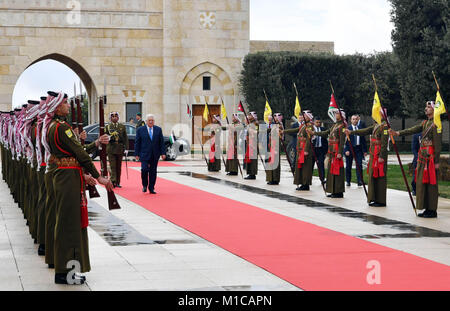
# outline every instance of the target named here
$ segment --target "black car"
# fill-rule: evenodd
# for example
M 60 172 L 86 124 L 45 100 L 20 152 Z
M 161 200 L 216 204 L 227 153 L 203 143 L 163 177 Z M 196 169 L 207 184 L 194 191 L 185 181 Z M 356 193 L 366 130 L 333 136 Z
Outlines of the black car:
M 172 161 L 176 159 L 179 155 L 186 155 L 190 153 L 190 146 L 188 141 L 182 138 L 178 138 L 174 137 L 174 143 L 171 142 L 170 137 L 164 135 L 164 141 L 166 148 L 166 160 Z M 136 134 L 136 129 L 134 124 L 124 123 L 126 129 L 129 142 L 129 151 L 128 155 L 134 156 L 134 149 Z M 100 124 L 96 123 L 83 127 L 87 134 L 87 137 L 84 143 L 88 144 L 94 141 L 98 138 L 99 134 L 99 125 Z M 98 156 L 98 152 L 96 152 L 90 156 L 94 159 Z

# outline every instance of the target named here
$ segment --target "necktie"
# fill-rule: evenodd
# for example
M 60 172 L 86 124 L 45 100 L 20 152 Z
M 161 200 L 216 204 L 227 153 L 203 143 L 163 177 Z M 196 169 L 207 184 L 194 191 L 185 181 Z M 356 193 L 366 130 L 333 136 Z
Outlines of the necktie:
M 356 136 L 356 145 L 358 146 L 360 143 L 360 138 L 357 134 Z M 356 124 L 354 127 L 355 130 L 358 130 L 358 126 Z
M 151 141 L 152 139 L 152 128 L 149 128 L 149 134 Z
M 318 136 L 316 138 L 316 146 L 315 146 L 316 148 L 321 147 L 321 138 L 322 137 Z M 315 131 L 318 132 L 321 130 L 317 127 L 315 127 Z

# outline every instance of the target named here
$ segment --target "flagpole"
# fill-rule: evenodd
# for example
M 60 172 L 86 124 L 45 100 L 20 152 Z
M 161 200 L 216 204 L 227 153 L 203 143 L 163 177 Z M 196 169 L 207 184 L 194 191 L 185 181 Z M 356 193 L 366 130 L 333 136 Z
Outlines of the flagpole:
M 442 99 L 442 94 L 440 94 L 440 87 L 436 78 L 434 71 L 432 71 L 433 76 L 437 87 L 437 89 L 441 97 L 441 98 L 443 101 L 444 102 L 443 97 Z M 445 107 L 445 103 L 444 105 L 445 110 L 446 109 L 447 116 L 450 123 L 450 114 L 446 107 Z
M 351 140 L 348 135 L 346 135 L 347 137 L 352 154 L 352 155 L 355 160 L 357 171 L 360 175 L 363 186 L 366 196 L 367 198 L 368 196 L 368 194 L 364 180 L 364 177 L 362 173 L 361 167 L 360 167 L 355 154 L 353 146 L 351 142 Z M 339 112 L 340 117 L 344 124 L 345 128 L 349 129 L 348 128 L 348 125 L 345 119 L 343 118 L 342 113 L 336 99 L 334 97 L 336 105 Z M 334 95 L 334 89 L 331 81 L 330 79 L 330 84 L 332 91 L 333 97 Z M 341 155 L 342 157 L 343 159 L 343 155 Z
M 416 216 L 417 216 L 417 212 L 413 197 L 407 180 L 398 150 L 397 144 L 396 143 L 393 137 L 392 133 L 390 133 L 390 135 L 397 157 L 402 173 L 405 185 L 406 185 L 410 199 L 412 205 Z M 372 74 L 372 76 L 374 83 L 376 92 L 378 95 L 378 89 L 376 81 L 374 74 Z M 386 116 L 383 112 L 388 127 L 388 129 L 392 129 L 386 113 Z M 383 111 L 383 108 L 381 104 L 381 99 L 379 102 L 382 110 Z M 386 165 L 387 167 L 387 162 Z
M 311 137 L 308 132 L 308 138 L 310 143 L 313 156 L 318 169 L 319 178 L 321 182 L 323 190 L 324 190 L 326 196 L 326 190 L 323 176 L 322 176 L 317 157 L 314 150 L 314 146 L 312 145 L 312 141 Z M 306 120 L 304 111 L 301 109 L 300 109 L 306 126 L 309 121 L 307 122 Z M 296 95 L 297 100 L 298 98 L 298 91 L 295 82 L 293 84 L 295 89 Z
M 292 173 L 295 178 L 295 171 L 292 164 L 287 152 L 286 146 L 285 145 L 281 134 L 279 132 L 279 139 L 283 148 L 284 153 L 285 151 L 286 157 L 288 162 Z M 264 89 L 263 89 L 267 104 L 269 102 L 268 99 L 267 95 Z M 273 119 L 274 121 L 275 119 L 273 114 L 273 110 L 271 114 Z M 281 162 L 280 164 L 280 170 L 281 168 Z M 281 127 L 283 126 L 281 122 Z M 280 158 L 281 160 L 281 157 Z
M 241 175 L 242 178 L 244 178 L 243 176 L 243 172 L 241 166 L 237 153 L 236 154 L 236 159 L 238 163 L 238 165 Z M 229 119 L 228 120 L 228 115 L 226 114 L 227 125 L 230 126 Z M 221 97 L 222 104 L 224 107 L 226 113 L 226 111 L 225 107 L 222 96 Z M 234 143 L 234 131 L 233 133 L 233 145 Z

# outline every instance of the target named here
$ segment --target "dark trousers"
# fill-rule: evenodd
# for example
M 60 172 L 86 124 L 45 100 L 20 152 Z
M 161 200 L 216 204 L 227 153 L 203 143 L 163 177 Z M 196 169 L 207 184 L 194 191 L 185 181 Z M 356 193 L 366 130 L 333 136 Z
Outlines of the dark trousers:
M 327 155 L 327 150 L 322 147 L 314 147 L 315 157 L 316 155 L 318 165 L 319 175 L 322 179 L 326 179 L 324 168 L 324 164 L 326 153 Z M 315 159 L 313 159 L 313 161 L 312 165 L 313 167 L 312 169 L 313 171 L 316 164 L 316 163 Z
M 347 183 L 351 183 L 351 178 L 353 159 L 353 155 L 350 149 L 350 155 L 346 157 L 346 169 L 345 167 L 346 175 L 346 179 Z M 356 160 L 362 172 L 362 164 L 363 154 L 362 147 L 360 146 L 353 146 L 354 152 L 355 152 Z M 362 183 L 362 179 L 360 174 L 359 173 L 358 168 L 356 168 L 356 170 L 357 180 L 360 185 Z
M 143 187 L 147 188 L 147 186 L 149 190 L 154 190 L 155 182 L 156 184 L 157 172 L 158 158 L 153 157 L 149 160 L 142 160 L 141 158 L 141 175 L 142 183 Z
M 123 155 L 121 154 L 108 154 L 108 158 L 110 163 L 111 173 L 111 182 L 116 185 L 120 185 L 121 177 L 122 159 Z

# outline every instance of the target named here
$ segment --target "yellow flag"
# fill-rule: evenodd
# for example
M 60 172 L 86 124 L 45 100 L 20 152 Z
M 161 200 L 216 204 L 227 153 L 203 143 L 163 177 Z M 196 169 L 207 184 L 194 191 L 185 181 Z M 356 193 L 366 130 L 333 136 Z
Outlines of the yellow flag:
M 206 122 L 210 121 L 209 120 L 209 112 L 207 104 L 205 102 L 205 109 L 204 107 L 203 117 Z
M 372 118 L 379 124 L 381 124 L 381 117 L 380 113 L 381 109 L 381 105 L 378 94 L 379 93 L 375 92 L 373 103 L 372 112 Z
M 442 128 L 441 117 L 440 119 L 441 114 L 446 113 L 446 109 L 443 101 L 440 94 L 439 89 L 437 92 L 434 110 L 434 124 L 435 124 L 437 128 L 437 132 L 440 133 L 442 132 Z
M 301 113 L 301 107 L 299 101 L 298 96 L 296 96 L 296 103 L 294 111 L 294 115 L 298 120 Z
M 269 115 L 272 115 L 272 111 L 270 106 L 267 100 L 266 101 L 266 102 L 264 114 L 264 120 L 267 124 L 269 121 L 268 119 Z
M 222 102 L 221 106 L 221 110 L 222 120 L 225 120 L 227 118 L 227 114 L 225 106 L 223 102 Z

